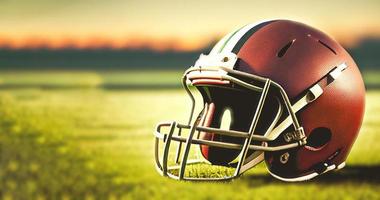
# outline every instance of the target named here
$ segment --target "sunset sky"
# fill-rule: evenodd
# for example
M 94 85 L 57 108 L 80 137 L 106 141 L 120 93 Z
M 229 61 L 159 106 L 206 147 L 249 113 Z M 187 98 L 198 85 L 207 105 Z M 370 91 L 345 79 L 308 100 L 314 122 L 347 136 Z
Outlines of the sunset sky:
M 172 0 L 152 1 L 136 0 L 130 1 L 124 0 L 70 0 L 60 1 L 38 0 L 0 0 L 0 46 L 12 48 L 36 48 L 41 47 L 60 48 L 64 47 L 91 48 L 103 47 L 122 48 L 133 48 L 146 47 L 163 50 L 167 49 L 188 50 L 200 48 L 231 30 L 251 22 L 267 19 L 282 18 L 297 20 L 319 28 L 346 45 L 353 45 L 363 37 L 380 37 L 380 0 L 347 1 L 343 0 L 335 1 L 275 1 L 271 0 L 253 1 L 233 1 L 229 0 L 209 1 L 176 1 Z

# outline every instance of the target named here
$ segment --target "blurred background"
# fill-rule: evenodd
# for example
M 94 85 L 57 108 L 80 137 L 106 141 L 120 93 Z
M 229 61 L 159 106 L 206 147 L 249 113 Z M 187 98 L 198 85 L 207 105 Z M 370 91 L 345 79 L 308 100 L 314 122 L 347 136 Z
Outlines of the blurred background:
M 377 116 L 380 110 L 380 0 L 346 1 L 300 1 L 296 0 L 286 1 L 183 1 L 169 0 L 157 1 L 111 0 L 107 1 L 83 0 L 52 1 L 46 0 L 0 0 L 0 194 L 3 199 L 106 199 L 197 198 L 204 199 L 216 197 L 220 199 L 243 198 L 250 196 L 263 199 L 272 198 L 287 198 L 330 199 L 364 199 L 379 198 L 380 168 L 380 157 L 376 153 L 380 148 L 376 143 L 380 138 L 377 133 L 380 127 L 380 120 Z M 174 182 L 158 176 L 153 166 L 153 130 L 155 123 L 161 120 L 186 119 L 189 101 L 180 85 L 180 78 L 184 70 L 195 62 L 200 53 L 207 53 L 216 41 L 231 30 L 252 22 L 277 18 L 296 20 L 317 28 L 336 39 L 347 49 L 359 66 L 367 88 L 367 110 L 362 130 L 349 158 L 347 167 L 339 173 L 325 176 L 312 182 L 297 184 L 287 184 L 274 180 L 265 171 L 265 166 L 259 166 L 255 171 L 232 183 L 199 183 Z

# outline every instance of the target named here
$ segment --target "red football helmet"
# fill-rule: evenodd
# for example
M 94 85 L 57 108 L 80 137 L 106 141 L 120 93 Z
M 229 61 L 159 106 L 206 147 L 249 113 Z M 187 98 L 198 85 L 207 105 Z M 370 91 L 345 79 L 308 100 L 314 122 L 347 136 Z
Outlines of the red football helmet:
M 194 65 L 187 70 L 183 77 L 183 84 L 193 102 L 188 125 L 171 122 L 158 124 L 156 132 L 156 165 L 161 174 L 177 179 L 198 180 L 217 180 L 234 178 L 264 160 L 271 175 L 285 181 L 298 181 L 307 180 L 331 170 L 342 168 L 359 131 L 364 113 L 365 90 L 361 75 L 355 63 L 348 53 L 335 41 L 323 33 L 302 23 L 286 20 L 273 20 L 253 24 L 249 24 L 227 35 L 217 43 L 208 55 L 201 55 Z M 196 101 L 193 96 L 194 91 L 188 87 L 193 85 L 203 98 L 203 109 L 196 119 L 192 120 Z M 193 154 L 191 150 L 195 145 L 199 151 L 199 160 L 188 160 Z M 231 174 L 225 176 L 205 165 L 219 166 L 215 169 Z M 160 133 L 163 127 L 171 128 L 167 134 Z M 174 152 L 170 149 L 176 141 Z M 192 165 L 191 169 L 186 171 L 188 165 Z M 170 161 L 172 153 L 175 159 Z

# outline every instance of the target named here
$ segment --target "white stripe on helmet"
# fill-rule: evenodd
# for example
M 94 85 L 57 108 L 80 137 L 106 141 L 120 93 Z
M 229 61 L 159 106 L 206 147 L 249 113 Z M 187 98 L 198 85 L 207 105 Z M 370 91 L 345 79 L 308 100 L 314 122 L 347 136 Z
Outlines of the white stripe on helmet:
M 233 49 L 243 36 L 249 31 L 253 28 L 263 23 L 269 22 L 274 20 L 264 20 L 266 21 L 261 21 L 257 23 L 251 23 L 246 25 L 239 30 L 234 34 L 232 36 L 227 42 L 222 50 L 222 52 L 232 52 Z

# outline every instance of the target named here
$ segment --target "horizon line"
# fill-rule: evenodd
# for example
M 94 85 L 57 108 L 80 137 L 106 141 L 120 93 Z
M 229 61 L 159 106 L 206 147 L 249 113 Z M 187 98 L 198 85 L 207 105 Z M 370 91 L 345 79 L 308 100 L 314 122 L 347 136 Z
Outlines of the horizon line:
M 81 39 L 70 37 L 52 39 L 35 37 L 31 37 L 23 39 L 13 39 L 9 37 L 2 37 L 0 34 L 0 49 L 5 50 L 49 50 L 53 51 L 64 50 L 99 50 L 103 49 L 116 50 L 143 50 L 161 52 L 166 52 L 170 51 L 179 52 L 189 52 L 200 51 L 212 47 L 217 41 L 215 35 L 212 39 L 194 40 L 186 40 L 186 41 L 173 38 L 169 39 L 136 38 L 134 39 L 119 39 L 103 37 L 90 37 L 85 39 Z M 356 38 L 355 40 L 351 39 L 350 41 L 337 41 L 346 48 L 354 48 L 368 40 L 380 40 L 380 35 L 367 35 L 367 36 Z

